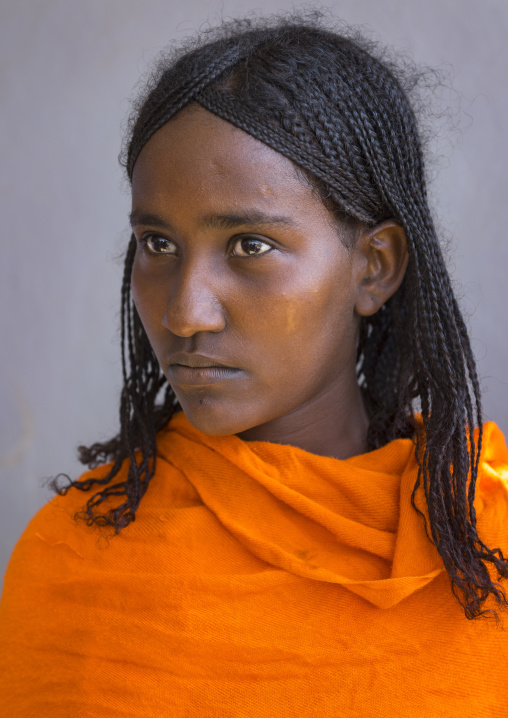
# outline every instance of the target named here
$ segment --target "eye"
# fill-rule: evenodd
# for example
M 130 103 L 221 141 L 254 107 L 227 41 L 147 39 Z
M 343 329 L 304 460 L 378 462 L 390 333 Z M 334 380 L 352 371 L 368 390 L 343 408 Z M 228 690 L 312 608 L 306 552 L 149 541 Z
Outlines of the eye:
M 232 255 L 235 256 L 245 257 L 250 256 L 254 256 L 268 253 L 268 252 L 274 248 L 269 244 L 256 237 L 250 236 L 238 238 L 234 243 Z
M 177 248 L 174 242 L 158 235 L 148 235 L 143 238 L 144 249 L 149 253 L 159 255 L 173 255 L 177 253 Z

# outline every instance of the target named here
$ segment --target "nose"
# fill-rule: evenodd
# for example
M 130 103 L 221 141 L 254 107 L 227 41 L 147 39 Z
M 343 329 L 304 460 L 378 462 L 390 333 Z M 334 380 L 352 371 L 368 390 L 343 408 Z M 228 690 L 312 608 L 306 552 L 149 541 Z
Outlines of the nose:
M 226 317 L 219 290 L 220 280 L 210 267 L 199 267 L 188 265 L 182 268 L 178 274 L 172 278 L 170 297 L 162 320 L 163 326 L 176 335 L 183 337 L 189 337 L 199 332 L 212 332 L 217 333 L 223 330 L 226 324 Z

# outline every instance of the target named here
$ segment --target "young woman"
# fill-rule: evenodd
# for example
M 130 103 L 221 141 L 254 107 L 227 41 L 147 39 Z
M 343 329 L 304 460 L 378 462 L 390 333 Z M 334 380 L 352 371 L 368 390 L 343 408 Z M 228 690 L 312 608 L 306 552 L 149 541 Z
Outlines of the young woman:
M 126 255 L 122 299 L 124 370 L 120 432 L 111 442 L 80 449 L 89 472 L 63 489 L 31 522 L 15 550 L 7 574 L 1 608 L 1 698 L 6 716 L 409 716 L 505 715 L 508 637 L 499 625 L 506 605 L 508 530 L 508 457 L 502 435 L 493 423 L 482 426 L 478 380 L 468 337 L 443 260 L 428 206 L 420 139 L 402 71 L 377 58 L 365 41 L 331 33 L 317 23 L 279 20 L 259 24 L 232 23 L 162 63 L 134 112 L 123 157 L 132 188 L 132 236 Z

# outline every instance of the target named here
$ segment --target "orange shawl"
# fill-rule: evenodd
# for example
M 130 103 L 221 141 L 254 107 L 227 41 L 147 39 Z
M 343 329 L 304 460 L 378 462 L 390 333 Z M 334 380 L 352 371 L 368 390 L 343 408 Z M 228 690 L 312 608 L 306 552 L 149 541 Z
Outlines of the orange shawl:
M 158 470 L 139 508 L 135 522 L 111 539 L 71 518 L 88 496 L 72 489 L 67 497 L 56 497 L 34 517 L 16 547 L 7 572 L 0 612 L 0 714 L 20 718 L 94 718 L 214 716 L 256 718 L 357 716 L 362 718 L 506 715 L 508 699 L 508 633 L 485 621 L 467 621 L 451 590 L 440 560 L 409 500 L 417 471 L 412 441 L 399 439 L 376 451 L 342 461 L 313 455 L 297 448 L 228 437 L 210 437 L 198 432 L 180 413 L 158 437 Z M 476 502 L 480 534 L 488 544 L 508 548 L 508 456 L 501 432 L 491 423 L 485 425 L 485 440 Z

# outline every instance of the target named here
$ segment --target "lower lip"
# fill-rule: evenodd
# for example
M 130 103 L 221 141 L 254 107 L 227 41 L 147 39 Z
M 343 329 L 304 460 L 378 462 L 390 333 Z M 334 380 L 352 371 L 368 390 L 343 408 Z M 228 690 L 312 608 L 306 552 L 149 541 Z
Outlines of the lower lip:
M 214 384 L 235 378 L 244 373 L 242 370 L 233 368 L 219 366 L 203 367 L 190 367 L 179 364 L 173 364 L 169 366 L 169 380 L 179 385 L 194 386 L 204 386 Z

